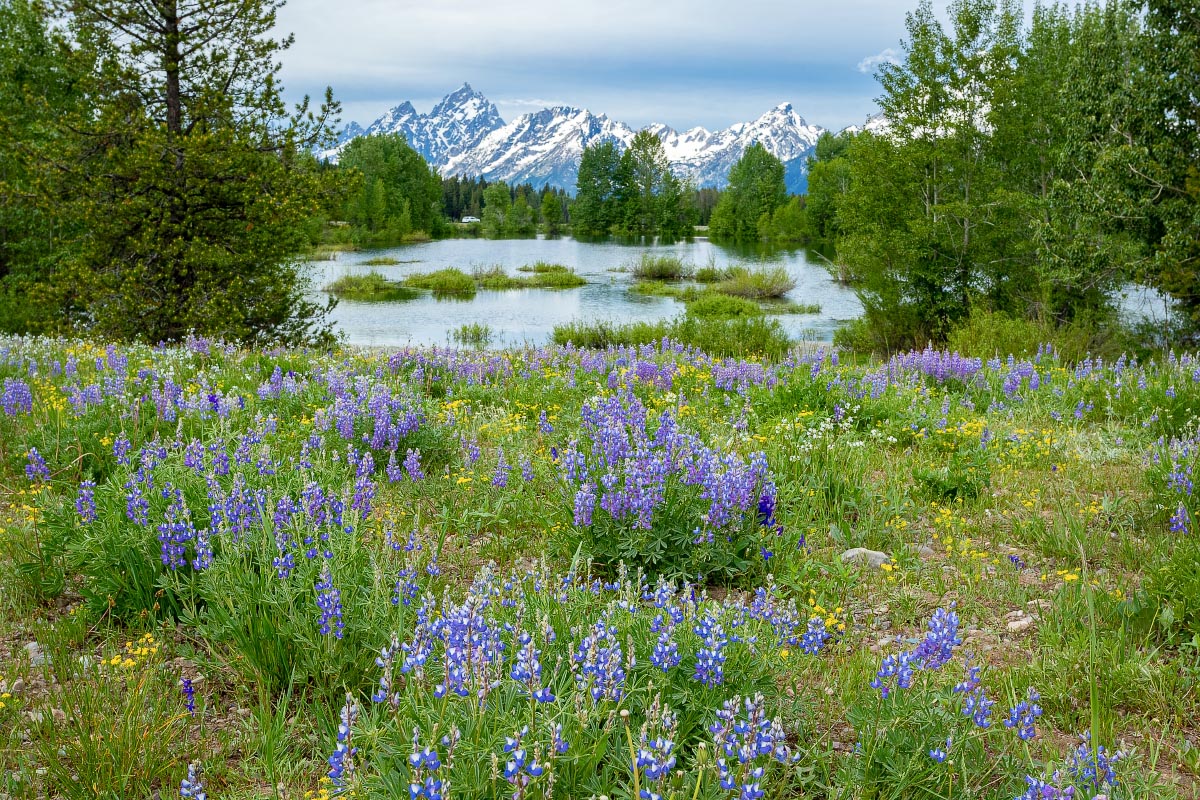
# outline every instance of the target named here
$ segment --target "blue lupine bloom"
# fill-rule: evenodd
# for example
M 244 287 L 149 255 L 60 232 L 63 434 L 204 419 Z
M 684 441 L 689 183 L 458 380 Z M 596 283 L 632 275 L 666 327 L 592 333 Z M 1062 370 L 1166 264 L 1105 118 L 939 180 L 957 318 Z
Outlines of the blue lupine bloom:
M 679 652 L 678 645 L 673 638 L 673 625 L 659 630 L 659 636 L 651 655 L 651 663 L 665 673 L 680 663 L 682 658 Z
M 76 511 L 81 524 L 88 524 L 95 521 L 97 515 L 94 493 L 96 485 L 94 481 L 86 480 L 80 484 L 75 505 Z
M 1005 726 L 1011 729 L 1016 727 L 1019 738 L 1026 740 L 1032 739 L 1036 734 L 1035 722 L 1042 714 L 1042 709 L 1036 702 L 1041 699 L 1035 688 L 1029 687 L 1026 699 L 1010 709 L 1009 718 L 1004 721 Z
M 195 692 L 193 684 L 190 679 L 184 678 L 181 681 L 181 690 L 184 696 L 186 709 L 193 717 L 195 714 Z
M 206 795 L 200 775 L 199 763 L 194 762 L 189 764 L 188 769 L 187 777 L 182 780 L 180 786 L 180 796 L 192 800 L 206 800 Z
M 5 378 L 3 385 L 3 389 L 0 393 L 0 405 L 6 416 L 15 416 L 19 413 L 31 413 L 33 404 L 31 390 L 25 382 L 11 378 Z
M 1025 779 L 1027 786 L 1027 791 L 1014 800 L 1073 800 L 1076 791 L 1074 786 L 1061 787 L 1059 774 L 1056 772 L 1051 778 L 1051 782 L 1040 780 L 1027 775 Z
M 966 694 L 962 711 L 963 715 L 971 717 L 975 725 L 983 730 L 991 726 L 990 718 L 991 710 L 996 701 L 988 699 L 982 686 L 976 686 L 973 690 Z
M 317 605 L 321 612 L 319 623 L 321 635 L 329 635 L 332 631 L 336 639 L 342 639 L 344 625 L 340 597 L 340 590 L 334 587 L 328 564 L 325 564 L 320 580 L 316 583 Z
M 1111 789 L 1117 787 L 1119 782 L 1116 773 L 1116 764 L 1126 756 L 1123 752 L 1110 753 L 1103 745 L 1092 746 L 1090 730 L 1080 734 L 1081 742 L 1072 752 L 1072 763 L 1067 768 L 1075 782 L 1087 784 L 1090 793 L 1099 793 L 1107 787 Z
M 421 798 L 425 800 L 442 800 L 443 780 L 439 777 L 442 762 L 436 749 L 428 746 L 421 748 L 418 729 L 414 728 L 412 742 L 412 752 L 406 760 L 410 773 L 410 800 Z M 457 741 L 457 731 L 452 735 L 444 738 L 444 743 L 449 746 L 450 752 L 447 757 L 448 762 L 452 757 L 453 746 Z
M 1186 534 L 1190 532 L 1190 515 L 1185 505 L 1181 502 L 1170 519 L 1169 528 L 1171 532 L 1182 533 Z
M 328 758 L 329 770 L 327 774 L 333 786 L 340 789 L 345 787 L 354 770 L 353 757 L 358 749 L 351 746 L 351 737 L 352 727 L 357 718 L 358 708 L 351 695 L 347 694 L 346 702 L 340 713 L 335 750 Z
M 944 746 L 940 746 L 929 751 L 929 757 L 939 764 L 945 762 L 952 747 L 952 737 L 947 737 Z
M 498 458 L 495 472 L 492 479 L 492 485 L 497 488 L 506 488 L 511 467 L 505 459 L 503 448 L 498 448 Z
M 824 646 L 831 636 L 826 627 L 824 619 L 818 617 L 813 617 L 809 620 L 807 629 L 800 641 L 800 648 L 802 652 L 811 655 L 816 655 Z
M 590 632 L 577 646 L 572 658 L 572 668 L 576 671 L 576 679 L 581 688 L 587 687 L 594 702 L 598 703 L 605 700 L 618 703 L 623 697 L 626 674 L 623 651 L 615 628 L 608 625 L 604 618 L 595 623 Z
M 722 683 L 724 678 L 723 667 L 726 657 L 724 650 L 728 643 L 728 639 L 716 613 L 707 610 L 693 628 L 694 633 L 699 637 L 701 643 L 696 656 L 697 660 L 693 676 L 695 680 L 711 688 Z
M 30 481 L 34 483 L 50 479 L 50 473 L 45 461 L 36 448 L 31 448 L 27 455 L 27 464 L 25 467 L 25 474 Z

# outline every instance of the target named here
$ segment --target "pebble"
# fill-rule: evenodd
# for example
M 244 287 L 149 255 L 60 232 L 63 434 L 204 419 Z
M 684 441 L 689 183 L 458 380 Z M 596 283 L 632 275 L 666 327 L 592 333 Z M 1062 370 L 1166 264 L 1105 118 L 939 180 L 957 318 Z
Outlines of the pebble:
M 890 560 L 889 554 L 860 547 L 856 547 L 845 551 L 841 554 L 841 558 L 844 562 L 851 563 L 858 563 L 864 561 L 873 568 L 878 569 Z
M 1024 616 L 1012 620 L 1007 623 L 1007 630 L 1011 633 L 1019 633 L 1024 631 L 1031 627 L 1034 623 L 1033 617 Z
M 9 689 L 14 695 L 22 694 L 26 688 L 26 682 L 21 678 L 16 678 Z
M 928 560 L 936 556 L 936 551 L 927 545 L 922 545 L 917 548 L 918 557 L 924 560 Z
M 49 660 L 42 650 L 40 646 L 35 640 L 24 645 L 23 649 L 26 653 L 32 666 L 40 666 L 46 664 Z

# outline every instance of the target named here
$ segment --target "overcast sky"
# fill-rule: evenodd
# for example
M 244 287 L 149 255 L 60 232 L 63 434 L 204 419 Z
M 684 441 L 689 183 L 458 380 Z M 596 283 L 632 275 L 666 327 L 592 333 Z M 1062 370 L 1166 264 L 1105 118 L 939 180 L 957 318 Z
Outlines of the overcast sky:
M 917 0 L 585 0 L 338 0 L 290 0 L 279 14 L 279 31 L 295 33 L 296 43 L 283 57 L 283 82 L 292 100 L 306 93 L 318 98 L 329 84 L 344 107 L 343 120 L 367 124 L 405 99 L 425 113 L 443 96 L 467 81 L 496 104 L 505 120 L 558 103 L 583 107 L 638 127 L 659 121 L 681 130 L 698 124 L 713 130 L 755 118 L 782 101 L 791 102 L 806 121 L 834 129 L 861 122 L 875 110 L 874 64 L 898 52 L 906 14 Z

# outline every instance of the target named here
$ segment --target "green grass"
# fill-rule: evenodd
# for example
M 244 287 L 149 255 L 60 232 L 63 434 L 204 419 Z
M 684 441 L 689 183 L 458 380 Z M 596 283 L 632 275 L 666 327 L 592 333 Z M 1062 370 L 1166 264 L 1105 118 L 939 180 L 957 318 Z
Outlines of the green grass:
M 485 348 L 493 341 L 494 335 L 489 325 L 478 323 L 469 323 L 463 325 L 451 332 L 451 338 L 455 343 L 476 348 Z
M 595 348 L 651 344 L 668 338 L 721 357 L 780 357 L 790 348 L 790 341 L 777 322 L 758 316 L 724 318 L 702 317 L 689 314 L 682 317 L 666 321 L 625 323 L 603 322 L 575 322 L 557 326 L 552 331 L 552 341 L 558 344 L 571 343 L 578 347 Z
M 386 301 L 406 301 L 416 297 L 417 293 L 403 285 L 388 280 L 378 273 L 373 272 L 362 275 L 346 275 L 339 278 L 324 289 L 342 299 L 373 302 Z
M 705 293 L 686 304 L 687 314 L 698 317 L 721 318 L 744 317 L 758 317 L 764 314 L 762 306 L 756 302 L 736 297 L 712 293 Z
M 637 262 L 628 269 L 636 279 L 642 280 L 673 281 L 683 280 L 691 276 L 693 269 L 691 265 L 683 261 L 680 257 L 671 255 L 656 255 L 649 253 L 643 253 Z
M 585 279 L 564 267 L 556 265 L 544 265 L 556 267 L 552 269 L 532 269 L 533 274 L 527 277 L 508 275 L 503 267 L 477 268 L 472 276 L 479 288 L 491 290 L 502 290 L 526 288 L 562 289 L 578 288 L 588 283 Z
M 477 289 L 477 281 L 469 275 L 455 268 L 447 268 L 433 272 L 410 275 L 404 279 L 404 284 L 412 288 L 429 290 L 437 294 L 466 296 L 475 294 Z
M 392 257 L 379 256 L 381 257 L 373 257 L 360 263 L 370 266 L 393 266 L 402 263 L 401 261 Z
M 781 297 L 794 288 L 797 283 L 782 266 L 753 269 L 742 266 L 728 268 L 726 277 L 716 283 L 713 288 L 724 294 L 758 300 Z
M 540 261 L 529 265 L 524 265 L 516 269 L 521 272 L 530 272 L 539 274 L 552 273 L 568 273 L 573 271 L 564 265 Z

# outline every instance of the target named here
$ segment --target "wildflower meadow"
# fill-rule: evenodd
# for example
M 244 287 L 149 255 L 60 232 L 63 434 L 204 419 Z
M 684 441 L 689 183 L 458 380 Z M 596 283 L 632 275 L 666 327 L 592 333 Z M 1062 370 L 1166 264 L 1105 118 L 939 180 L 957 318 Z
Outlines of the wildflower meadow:
M 1200 504 L 1192 474 L 1200 455 L 1200 359 L 1190 355 L 1065 362 L 1049 346 L 1022 358 L 923 350 L 873 362 L 815 349 L 768 361 L 719 359 L 673 342 L 594 351 L 563 345 L 521 350 L 257 351 L 193 337 L 181 346 L 103 346 L 78 340 L 0 339 L 0 798 L 676 798 L 1010 798 L 1015 800 L 1195 798 L 1200 789 Z

